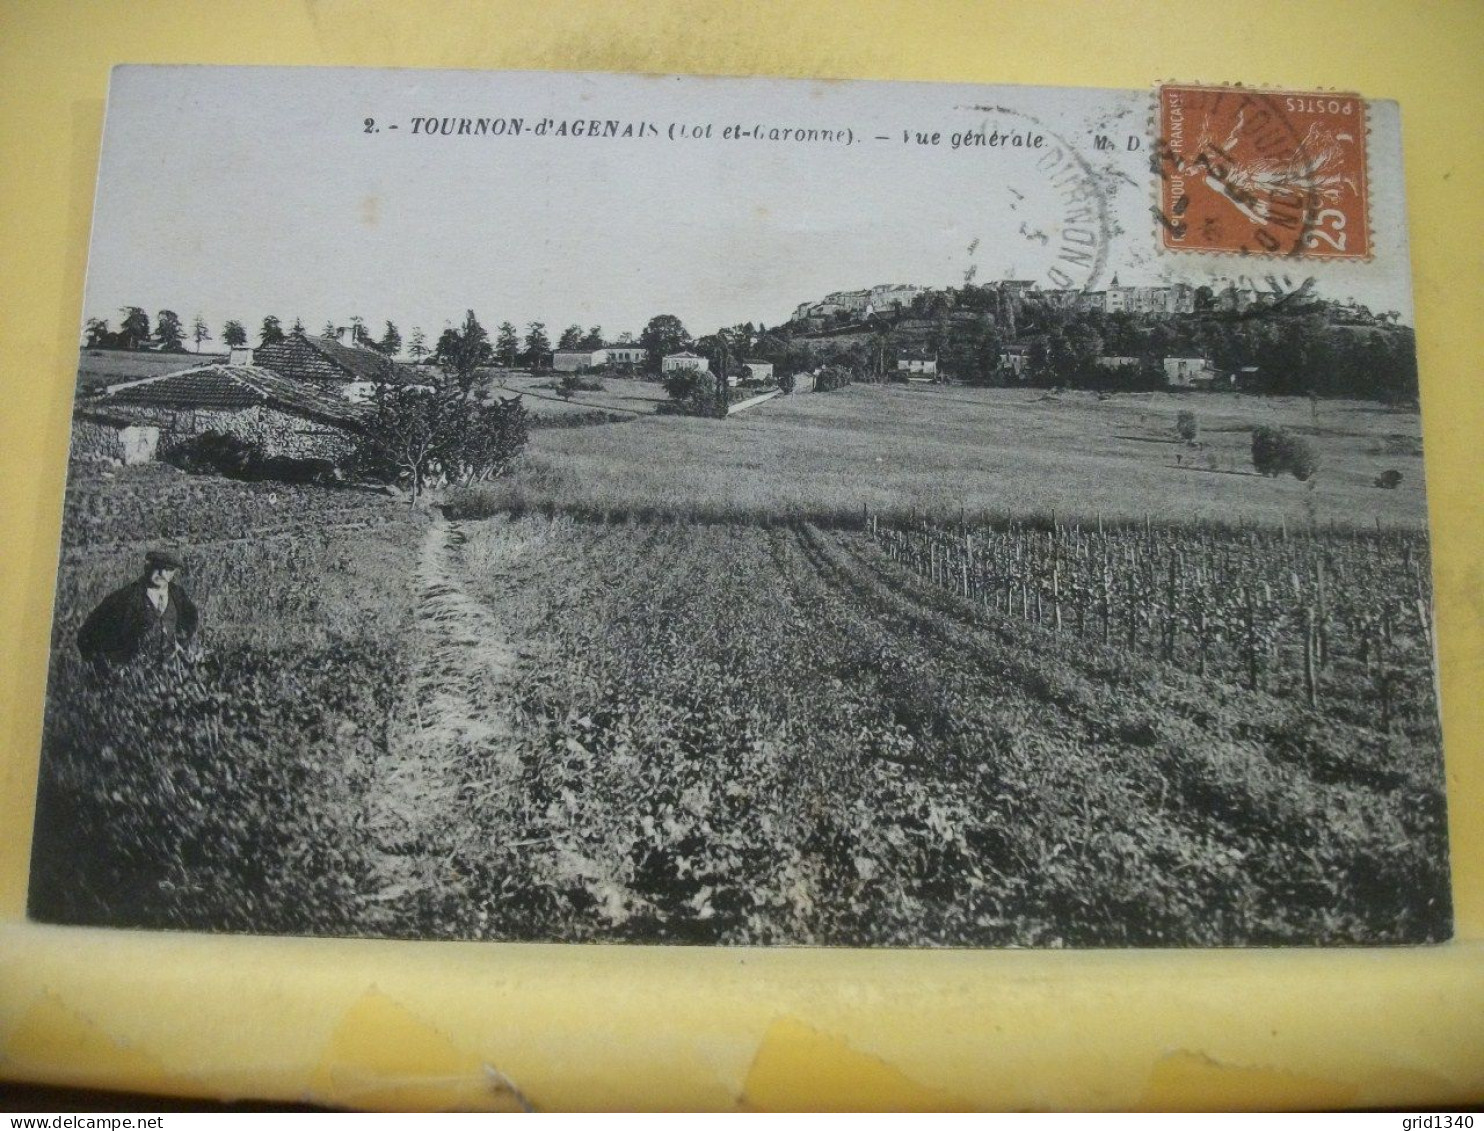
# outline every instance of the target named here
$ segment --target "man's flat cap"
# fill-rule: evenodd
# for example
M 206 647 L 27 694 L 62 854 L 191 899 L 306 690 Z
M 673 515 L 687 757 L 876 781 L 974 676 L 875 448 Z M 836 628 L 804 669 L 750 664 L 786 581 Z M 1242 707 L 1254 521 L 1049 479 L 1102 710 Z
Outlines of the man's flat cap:
M 167 550 L 154 549 L 147 552 L 145 556 L 146 565 L 151 569 L 165 569 L 182 570 L 186 568 L 184 562 L 175 554 Z

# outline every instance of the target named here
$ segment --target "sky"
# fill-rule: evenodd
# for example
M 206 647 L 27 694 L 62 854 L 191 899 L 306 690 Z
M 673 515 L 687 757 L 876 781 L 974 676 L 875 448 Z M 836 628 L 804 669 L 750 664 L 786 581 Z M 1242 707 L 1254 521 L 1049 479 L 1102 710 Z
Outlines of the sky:
M 569 323 L 637 334 L 656 313 L 675 313 L 695 335 L 742 321 L 777 325 L 801 302 L 882 282 L 942 286 L 1011 277 L 1097 288 L 1117 274 L 1121 283 L 1216 283 L 1241 271 L 1261 279 L 1268 264 L 1157 250 L 1147 149 L 1152 93 L 1001 87 L 560 74 L 123 66 L 115 70 L 107 115 L 83 316 L 118 322 L 122 305 L 203 316 L 217 341 L 225 319 L 241 320 L 253 336 L 264 315 L 303 320 L 310 332 L 359 314 L 377 335 L 393 319 L 406 339 L 419 326 L 432 338 L 472 308 L 486 327 L 544 321 L 553 339 Z M 1377 103 L 1371 114 L 1372 182 L 1373 260 L 1314 266 L 1320 293 L 1412 317 L 1396 107 Z M 460 134 L 458 120 L 484 118 L 489 132 Z M 593 120 L 614 123 L 617 136 L 587 136 Z M 821 131 L 803 142 L 768 131 Z M 1089 232 L 1094 248 L 1084 255 L 1070 243 Z M 1076 214 L 1078 186 L 1092 213 Z M 451 133 L 426 131 L 446 119 Z

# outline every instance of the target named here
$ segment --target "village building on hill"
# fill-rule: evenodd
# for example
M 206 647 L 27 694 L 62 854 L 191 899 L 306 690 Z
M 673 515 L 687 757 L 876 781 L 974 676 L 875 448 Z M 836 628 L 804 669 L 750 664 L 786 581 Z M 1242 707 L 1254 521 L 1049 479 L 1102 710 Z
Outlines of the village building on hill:
M 294 381 L 333 391 L 346 400 L 356 402 L 370 400 L 379 385 L 422 385 L 426 380 L 410 367 L 397 363 L 379 351 L 363 344 L 352 344 L 353 331 L 346 329 L 339 338 L 329 338 L 297 333 L 290 334 L 281 341 L 252 350 L 252 364 Z
M 112 385 L 77 404 L 73 432 L 73 456 L 134 464 L 156 458 L 163 449 L 209 432 L 233 437 L 252 445 L 265 456 L 337 462 L 350 453 L 370 410 L 324 388 L 291 379 L 254 364 L 212 364 Z

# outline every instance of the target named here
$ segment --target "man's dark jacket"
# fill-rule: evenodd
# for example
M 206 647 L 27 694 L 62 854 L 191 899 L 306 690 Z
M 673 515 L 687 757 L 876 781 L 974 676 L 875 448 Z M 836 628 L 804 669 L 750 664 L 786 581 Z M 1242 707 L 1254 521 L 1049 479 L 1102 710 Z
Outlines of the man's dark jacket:
M 168 587 L 169 597 L 164 614 L 158 613 L 147 596 L 148 581 L 141 578 L 111 593 L 90 614 L 78 633 L 79 650 L 87 661 L 121 664 L 132 660 L 148 647 L 157 646 L 163 649 L 187 642 L 196 631 L 198 616 L 196 608 L 181 588 L 173 582 Z

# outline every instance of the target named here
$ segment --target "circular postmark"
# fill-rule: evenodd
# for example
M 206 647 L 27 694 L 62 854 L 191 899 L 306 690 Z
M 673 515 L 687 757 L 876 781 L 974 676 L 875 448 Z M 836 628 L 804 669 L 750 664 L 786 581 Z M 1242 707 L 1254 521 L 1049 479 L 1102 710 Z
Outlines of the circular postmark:
M 1154 210 L 1165 249 L 1308 258 L 1363 257 L 1370 253 L 1365 196 L 1365 108 L 1358 96 L 1259 91 L 1233 87 L 1163 86 L 1158 91 L 1158 125 L 1153 168 L 1159 178 L 1159 201 Z
M 1011 178 L 998 180 L 1003 212 L 997 216 L 1004 238 L 1013 246 L 1024 248 L 1016 257 L 1017 273 L 1043 290 L 1069 292 L 1094 289 L 1106 271 L 1114 229 L 1110 213 L 1109 196 L 1096 169 L 1065 137 L 1029 113 L 1001 105 L 980 105 L 965 108 L 987 115 L 978 131 L 965 135 L 976 139 L 975 145 L 1023 149 L 1028 175 L 1018 184 Z

